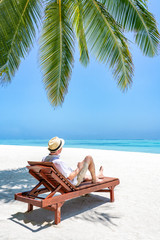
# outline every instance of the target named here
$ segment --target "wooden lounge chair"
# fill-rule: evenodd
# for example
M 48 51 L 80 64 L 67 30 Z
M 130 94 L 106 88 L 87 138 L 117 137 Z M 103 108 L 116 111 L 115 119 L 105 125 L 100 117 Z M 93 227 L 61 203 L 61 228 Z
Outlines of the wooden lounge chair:
M 55 212 L 55 224 L 60 223 L 61 219 L 61 208 L 65 201 L 74 198 L 93 192 L 110 192 L 110 201 L 113 202 L 114 200 L 114 187 L 119 184 L 119 179 L 117 178 L 104 177 L 103 182 L 94 184 L 90 182 L 92 181 L 83 182 L 77 187 L 71 184 L 69 180 L 64 177 L 56 168 L 54 164 L 49 162 L 28 162 L 30 165 L 26 167 L 29 169 L 29 173 L 38 180 L 38 183 L 31 191 L 23 192 L 15 194 L 15 200 L 17 200 L 28 203 L 28 211 L 33 210 L 33 206 L 35 206 L 50 210 Z M 45 193 L 46 192 L 50 193 L 46 197 L 38 196 Z M 56 194 L 58 191 L 60 194 Z

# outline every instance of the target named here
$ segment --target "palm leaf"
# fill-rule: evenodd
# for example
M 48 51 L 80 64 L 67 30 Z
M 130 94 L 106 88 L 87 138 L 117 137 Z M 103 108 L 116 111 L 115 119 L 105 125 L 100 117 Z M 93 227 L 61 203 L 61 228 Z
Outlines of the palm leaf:
M 41 39 L 40 40 L 40 58 L 43 75 L 43 80 L 47 91 L 48 97 L 50 101 L 53 106 L 57 106 L 62 104 L 64 100 L 64 96 L 67 92 L 70 76 L 71 76 L 73 60 L 73 55 L 74 35 L 69 21 L 68 14 L 68 9 L 65 3 L 66 1 L 60 2 L 62 1 L 53 0 L 48 2 L 45 12 L 44 22 Z
M 70 4 L 70 12 L 72 8 L 71 18 L 73 19 L 73 23 L 78 41 L 80 53 L 80 61 L 84 66 L 88 66 L 87 65 L 89 61 L 89 57 L 87 45 L 85 33 L 83 19 L 83 1 L 79 0 L 76 0 L 72 2 L 72 7 Z
M 144 0 L 102 0 L 108 10 L 117 21 L 121 24 L 124 29 L 130 31 L 134 31 L 135 33 L 135 40 L 138 45 L 142 51 L 144 55 L 150 56 L 151 57 L 158 54 L 160 36 L 157 27 L 156 21 L 153 15 L 148 11 L 147 6 L 147 2 Z
M 0 79 L 2 83 L 9 81 L 13 75 L 14 76 L 16 70 L 18 69 L 21 59 L 25 57 L 33 43 L 33 40 L 35 36 L 36 31 L 35 30 L 35 26 L 37 26 L 41 13 L 41 0 L 6 0 L 0 2 Z
M 94 0 L 86 0 L 84 5 L 85 9 L 85 23 L 87 30 L 87 37 L 91 46 L 91 49 L 94 53 L 99 61 L 106 63 L 108 62 L 113 71 L 114 76 L 117 81 L 120 88 L 124 90 L 128 88 L 132 81 L 133 69 L 133 65 L 131 55 L 127 46 L 126 40 L 121 31 L 120 27 L 114 20 L 104 7 L 104 5 Z

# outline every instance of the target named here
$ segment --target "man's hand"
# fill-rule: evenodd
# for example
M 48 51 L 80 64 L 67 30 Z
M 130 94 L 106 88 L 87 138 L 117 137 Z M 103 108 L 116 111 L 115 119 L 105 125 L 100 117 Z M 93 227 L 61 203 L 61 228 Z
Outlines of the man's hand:
M 80 172 L 83 167 L 83 162 L 78 162 L 77 167 L 77 169 L 78 167 Z
M 68 178 L 68 179 L 72 181 L 78 174 L 80 170 L 79 169 L 78 167 L 77 169 L 72 172 L 71 173 Z

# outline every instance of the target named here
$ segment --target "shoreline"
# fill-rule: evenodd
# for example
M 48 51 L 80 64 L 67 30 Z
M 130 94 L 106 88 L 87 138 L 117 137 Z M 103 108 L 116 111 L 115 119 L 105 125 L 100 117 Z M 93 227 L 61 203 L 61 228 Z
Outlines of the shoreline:
M 16 169 L 20 167 L 24 167 L 27 165 L 27 161 L 41 161 L 44 156 L 48 155 L 49 151 L 48 151 L 47 147 L 35 146 L 10 145 L 0 145 L 0 170 L 11 169 Z M 122 159 L 125 155 L 125 158 L 131 159 L 135 158 L 147 159 L 151 157 L 152 158 L 160 159 L 160 154 L 156 153 L 133 152 L 124 151 L 112 150 L 97 149 L 75 148 L 70 148 L 64 147 L 61 156 L 65 160 L 69 166 L 70 163 L 73 168 L 76 168 L 76 163 L 83 160 L 84 159 L 86 155 L 92 155 L 92 156 L 94 160 L 98 165 L 99 157 L 101 162 L 102 158 L 105 165 L 104 159 L 106 157 L 107 159 L 120 158 Z M 8 163 L 6 167 L 6 161 L 2 161 L 3 159 L 7 160 Z M 16 160 L 16 164 L 12 159 Z M 103 155 L 106 156 L 103 158 Z
M 160 140 L 109 140 L 95 140 L 91 139 L 93 140 L 65 140 L 65 143 L 64 148 L 72 148 L 89 149 L 106 150 L 132 152 L 152 153 L 156 154 L 160 154 Z M 45 139 L 27 140 L 20 139 L 18 140 L 0 140 L 0 145 L 22 146 L 29 146 L 46 147 L 47 149 L 48 143 L 49 142 Z
M 63 146 L 63 150 L 65 149 L 76 150 L 74 149 L 79 150 L 84 150 L 84 151 L 88 150 L 93 151 L 91 150 L 96 151 L 105 151 L 120 152 L 134 153 L 149 154 L 153 154 L 160 155 L 160 153 L 151 152 L 135 151 L 124 150 L 114 149 L 103 149 L 97 148 L 81 147 L 75 147 Z M 35 146 L 31 145 L 33 146 L 27 145 L 22 145 L 6 144 L 0 144 L 0 148 L 3 147 L 1 148 L 6 147 L 11 147 L 11 148 L 15 147 L 15 148 L 19 147 L 22 148 L 20 147 L 29 148 L 39 148 L 46 149 L 48 152 L 47 146 L 41 146 L 33 145 Z

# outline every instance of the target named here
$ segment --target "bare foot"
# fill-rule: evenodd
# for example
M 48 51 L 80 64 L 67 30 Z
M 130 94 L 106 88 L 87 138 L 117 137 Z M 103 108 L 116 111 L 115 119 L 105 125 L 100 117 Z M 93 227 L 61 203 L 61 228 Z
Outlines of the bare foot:
M 103 171 L 103 166 L 101 166 L 99 170 L 99 173 L 97 177 L 100 179 L 104 178 Z
M 83 167 L 83 162 L 78 162 L 77 166 L 79 169 L 79 171 L 81 171 Z
M 92 180 L 92 183 L 96 184 L 94 183 L 99 183 L 103 181 L 102 179 L 97 178 L 94 180 Z

